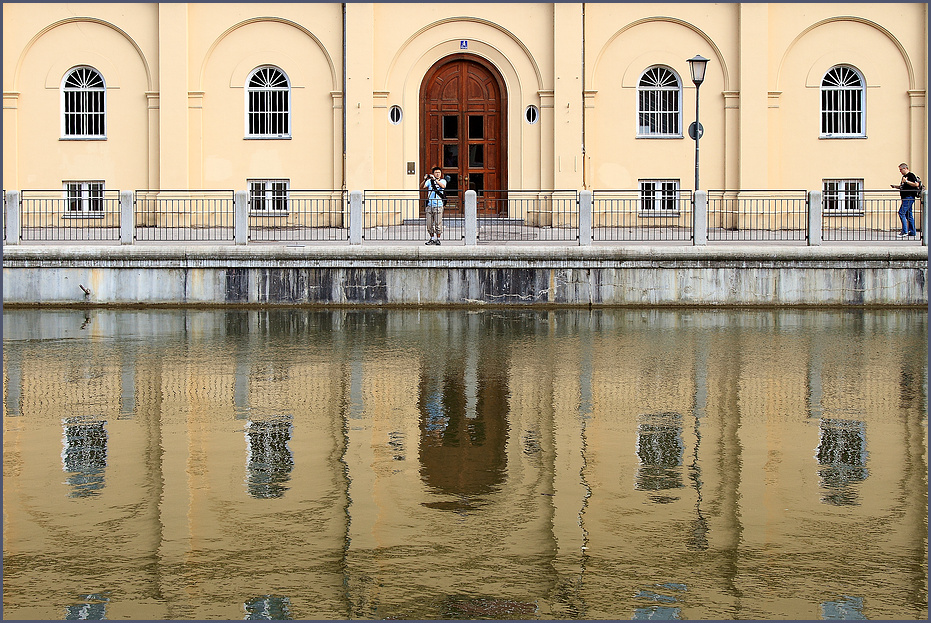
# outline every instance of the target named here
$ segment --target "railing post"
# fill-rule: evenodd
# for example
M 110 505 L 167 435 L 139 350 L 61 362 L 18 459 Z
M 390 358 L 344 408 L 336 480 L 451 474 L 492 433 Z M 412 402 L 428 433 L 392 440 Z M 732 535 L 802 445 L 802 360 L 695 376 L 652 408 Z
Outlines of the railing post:
M 20 244 L 21 232 L 21 216 L 20 191 L 11 190 L 6 192 L 6 212 L 5 216 L 6 236 L 5 244 L 12 245 Z
M 466 246 L 475 246 L 477 243 L 477 193 L 473 190 L 466 190 L 464 197 L 464 237 Z
M 921 202 L 921 238 L 922 246 L 928 246 L 928 235 L 927 233 L 929 220 L 928 215 L 928 190 L 926 189 L 922 191 Z
M 248 191 L 235 191 L 234 196 L 234 244 L 239 245 L 245 245 L 248 241 L 249 217 L 249 195 Z
M 822 191 L 809 191 L 807 232 L 808 246 L 821 246 L 823 241 L 822 221 L 823 219 Z
M 593 237 L 592 220 L 593 194 L 591 190 L 582 190 L 579 194 L 579 246 L 591 246 Z
M 350 245 L 362 245 L 363 208 L 363 191 L 350 191 L 349 220 L 349 241 Z
M 693 246 L 706 246 L 708 241 L 708 202 L 707 191 L 703 190 L 696 190 L 694 194 L 693 219 Z
M 121 245 L 129 245 L 134 243 L 135 224 L 134 213 L 134 195 L 133 191 L 120 191 L 120 241 Z

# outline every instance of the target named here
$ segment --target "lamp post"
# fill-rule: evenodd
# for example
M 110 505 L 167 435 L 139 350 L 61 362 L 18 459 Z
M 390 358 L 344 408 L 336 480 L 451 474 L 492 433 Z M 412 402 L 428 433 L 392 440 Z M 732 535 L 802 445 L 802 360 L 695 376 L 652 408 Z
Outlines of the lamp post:
M 703 129 L 699 122 L 699 89 L 701 84 L 704 80 L 706 68 L 709 59 L 697 55 L 687 61 L 690 67 L 691 78 L 696 87 L 696 119 L 689 129 L 689 136 L 695 140 L 695 191 L 699 190 L 699 139 L 703 133 Z

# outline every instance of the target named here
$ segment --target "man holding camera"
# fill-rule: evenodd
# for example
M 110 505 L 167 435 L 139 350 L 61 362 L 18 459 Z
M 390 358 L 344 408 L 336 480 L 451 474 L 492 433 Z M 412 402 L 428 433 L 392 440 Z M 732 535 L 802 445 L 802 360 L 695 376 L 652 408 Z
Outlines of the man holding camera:
M 424 244 L 431 245 L 440 245 L 440 236 L 442 232 L 442 217 L 445 198 L 445 190 L 447 183 L 439 166 L 433 166 L 432 175 L 425 174 L 423 187 L 428 189 L 426 207 L 426 226 L 430 239 Z
M 898 214 L 902 224 L 902 229 L 897 235 L 897 237 L 915 236 L 917 232 L 915 226 L 913 214 L 913 208 L 915 199 L 918 195 L 919 183 L 917 176 L 909 170 L 907 163 L 901 163 L 898 168 L 902 176 L 900 184 L 890 186 L 900 190 L 901 205 Z

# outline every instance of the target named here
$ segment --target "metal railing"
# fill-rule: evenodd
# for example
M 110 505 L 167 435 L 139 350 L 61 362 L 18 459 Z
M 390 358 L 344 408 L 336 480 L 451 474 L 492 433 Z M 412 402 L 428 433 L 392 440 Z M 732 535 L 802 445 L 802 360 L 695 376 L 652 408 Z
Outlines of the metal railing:
M 670 197 L 660 197 L 655 201 L 652 195 L 644 197 L 640 190 L 598 190 L 592 192 L 592 238 L 596 241 L 688 241 L 694 238 L 694 205 L 692 191 L 678 190 Z
M 23 190 L 20 196 L 20 234 L 23 241 L 97 241 L 120 240 L 120 203 L 118 191 L 107 191 L 69 195 L 62 189 L 52 190 Z
M 568 191 L 536 190 L 482 191 L 466 196 L 451 190 L 443 213 L 444 243 L 485 244 L 565 242 L 585 245 L 603 241 L 692 241 L 696 244 L 718 241 L 797 241 L 820 245 L 822 241 L 870 241 L 925 244 L 923 228 L 925 195 L 917 197 L 912 211 L 918 236 L 902 239 L 896 236 L 902 227 L 897 213 L 902 202 L 896 190 L 864 190 L 834 195 L 800 190 L 715 190 L 695 196 L 694 191 L 680 190 L 667 200 L 662 194 L 644 197 L 639 189 L 624 190 Z M 253 210 L 247 191 L 164 190 L 108 191 L 71 187 L 66 189 L 5 192 L 2 225 L 5 244 L 23 241 L 110 241 L 125 244 L 141 241 L 185 242 L 204 241 L 242 244 L 252 242 L 329 241 L 335 242 L 426 241 L 425 210 L 426 190 L 369 191 L 289 190 L 287 200 L 256 202 L 266 209 Z
M 708 195 L 708 211 L 707 224 L 709 240 L 802 241 L 807 240 L 808 216 L 808 192 L 804 190 L 709 190 Z
M 249 240 L 274 242 L 287 241 L 343 241 L 349 238 L 349 208 L 347 191 L 310 190 L 288 190 L 287 199 L 284 210 L 255 210 L 250 200 L 249 209 Z
M 831 196 L 826 193 L 823 200 L 822 235 L 824 240 L 837 241 L 889 241 L 897 239 L 897 233 L 902 230 L 902 224 L 898 214 L 902 201 L 898 191 L 880 190 L 861 190 L 861 191 L 840 196 Z M 920 238 L 923 206 L 922 197 L 917 196 L 914 201 L 913 214 L 916 231 Z
M 137 190 L 134 194 L 134 211 L 135 239 L 142 241 L 234 241 L 234 190 Z
M 363 191 L 362 239 L 368 241 L 396 241 L 427 240 L 426 222 L 424 214 L 427 196 L 426 190 L 384 190 L 372 191 Z M 444 207 L 442 223 L 442 241 L 462 240 L 464 236 L 464 228 L 461 193 L 451 190 L 446 193 L 447 203 Z
M 579 241 L 579 194 L 574 190 L 539 191 L 535 190 L 477 190 L 477 237 L 479 243 L 562 241 Z

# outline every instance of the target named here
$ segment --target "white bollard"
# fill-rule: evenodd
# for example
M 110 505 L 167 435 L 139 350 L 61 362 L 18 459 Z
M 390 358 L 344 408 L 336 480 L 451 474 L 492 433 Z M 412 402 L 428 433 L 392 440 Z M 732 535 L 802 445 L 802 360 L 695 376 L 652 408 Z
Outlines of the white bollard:
M 135 224 L 134 215 L 134 195 L 133 191 L 120 191 L 120 241 L 121 245 L 129 245 L 134 243 Z
M 821 191 L 809 191 L 809 200 L 808 229 L 808 246 L 821 246 L 823 241 L 823 205 L 822 203 L 823 199 Z
M 7 191 L 5 197 L 6 201 L 5 208 L 6 212 L 4 221 L 6 228 L 6 237 L 5 244 L 10 245 L 16 245 L 20 243 L 21 233 L 21 216 L 20 191 Z
M 708 202 L 707 191 L 697 190 L 694 195 L 693 232 L 693 246 L 706 246 L 708 241 Z
M 349 245 L 362 245 L 363 206 L 363 195 L 362 191 L 350 191 L 349 221 Z
M 249 195 L 248 191 L 236 191 L 234 194 L 234 243 L 237 245 L 245 245 L 248 241 L 249 215 Z
M 477 243 L 477 193 L 473 190 L 466 190 L 464 197 L 464 237 L 466 246 L 475 246 Z
M 592 220 L 593 192 L 589 190 L 584 190 L 579 193 L 579 246 L 591 246 L 593 237 Z

